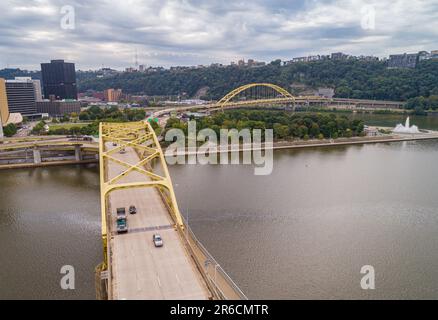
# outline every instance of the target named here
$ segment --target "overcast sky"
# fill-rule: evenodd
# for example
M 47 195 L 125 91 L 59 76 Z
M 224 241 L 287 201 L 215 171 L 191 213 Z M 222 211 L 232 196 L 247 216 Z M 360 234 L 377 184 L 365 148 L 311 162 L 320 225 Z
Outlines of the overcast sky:
M 438 50 L 438 0 L 319 0 L 89 0 L 0 0 L 0 68 L 15 67 L 30 69 L 40 69 L 39 64 L 53 59 L 63 59 L 77 63 L 77 69 L 95 69 L 103 66 L 120 69 L 134 65 L 137 50 L 139 63 L 149 66 L 196 65 L 216 62 L 228 64 L 241 58 L 269 61 L 279 58 L 285 60 L 298 56 L 317 54 L 326 54 L 339 51 L 356 55 L 375 55 L 381 57 L 396 53 Z M 65 17 L 72 17 L 68 7 L 62 11 L 63 6 L 71 6 L 76 16 L 68 21 Z

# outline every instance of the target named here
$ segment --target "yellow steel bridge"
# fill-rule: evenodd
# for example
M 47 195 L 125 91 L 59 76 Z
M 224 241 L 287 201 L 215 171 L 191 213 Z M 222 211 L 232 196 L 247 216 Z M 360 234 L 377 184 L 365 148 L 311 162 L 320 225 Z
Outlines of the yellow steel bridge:
M 101 229 L 104 253 L 104 261 L 96 270 L 96 286 L 99 299 L 247 299 L 244 295 L 197 239 L 185 223 L 179 210 L 165 158 L 156 135 L 148 121 L 134 123 L 101 123 L 99 149 L 100 161 L 101 209 L 102 224 Z M 119 234 L 116 229 L 116 208 L 122 207 L 126 208 L 135 204 L 138 213 L 128 216 L 128 234 Z M 158 232 L 163 238 L 165 248 L 154 248 L 151 237 Z
M 222 109 L 229 107 L 274 104 L 290 104 L 295 106 L 295 97 L 286 90 L 277 85 L 268 83 L 253 83 L 251 84 L 244 85 L 231 91 L 216 103 L 212 107 L 218 107 Z

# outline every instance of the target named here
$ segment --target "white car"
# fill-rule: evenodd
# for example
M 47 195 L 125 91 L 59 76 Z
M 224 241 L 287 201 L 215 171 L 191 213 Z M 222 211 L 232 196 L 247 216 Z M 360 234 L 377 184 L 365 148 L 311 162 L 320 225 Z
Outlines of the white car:
M 153 240 L 155 247 L 162 247 L 163 245 L 163 241 L 160 235 L 158 234 L 154 234 L 153 236 Z

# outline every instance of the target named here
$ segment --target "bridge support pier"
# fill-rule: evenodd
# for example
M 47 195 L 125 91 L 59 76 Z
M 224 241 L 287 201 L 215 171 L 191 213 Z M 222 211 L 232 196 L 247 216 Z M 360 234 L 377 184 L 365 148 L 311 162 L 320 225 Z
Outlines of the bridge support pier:
M 75 148 L 75 160 L 78 161 L 82 161 L 83 159 L 82 154 L 81 147 L 80 145 L 76 145 Z
M 33 156 L 34 164 L 40 164 L 42 162 L 41 157 L 41 153 L 39 149 L 38 148 L 34 148 L 33 151 Z

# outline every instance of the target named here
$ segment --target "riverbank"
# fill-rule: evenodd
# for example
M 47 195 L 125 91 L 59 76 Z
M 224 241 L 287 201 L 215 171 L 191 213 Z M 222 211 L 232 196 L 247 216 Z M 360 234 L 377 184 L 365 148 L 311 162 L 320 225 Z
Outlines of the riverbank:
M 54 161 L 38 163 L 24 163 L 4 164 L 0 164 L 0 170 L 17 169 L 29 168 L 48 167 L 52 166 L 73 165 L 80 165 L 97 163 L 100 161 L 97 159 L 90 159 L 86 160 L 78 161 L 74 160 Z
M 221 148 L 220 146 L 210 145 L 208 151 L 210 153 L 222 153 L 252 151 L 264 150 L 268 149 L 275 150 L 288 149 L 309 148 L 326 147 L 348 145 L 386 143 L 408 141 L 430 140 L 437 139 L 438 141 L 438 131 L 429 131 L 426 133 L 409 135 L 395 134 L 372 137 L 359 137 L 331 139 L 317 140 L 310 140 L 280 141 L 274 142 L 271 146 L 263 144 L 259 147 L 254 147 L 251 145 L 245 144 L 237 146 L 235 145 L 230 145 L 225 148 Z M 182 152 L 166 152 L 166 156 L 192 155 L 205 154 L 205 148 L 203 151 L 195 150 L 192 148 L 186 148 L 186 150 Z

